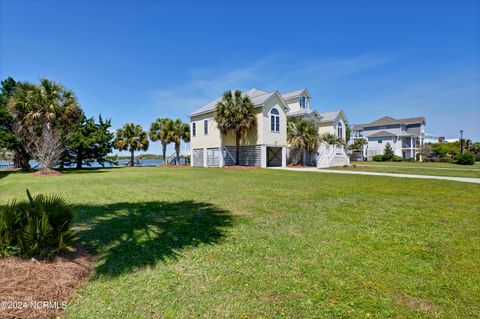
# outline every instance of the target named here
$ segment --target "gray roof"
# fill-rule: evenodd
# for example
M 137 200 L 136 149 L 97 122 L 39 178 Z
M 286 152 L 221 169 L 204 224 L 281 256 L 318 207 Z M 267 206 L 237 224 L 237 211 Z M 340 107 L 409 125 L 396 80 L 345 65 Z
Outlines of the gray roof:
M 305 88 L 302 89 L 290 92 L 288 92 L 284 94 L 282 94 L 282 98 L 286 100 L 290 98 L 291 98 L 295 97 L 299 95 L 304 91 L 307 89 Z
M 321 122 L 330 122 L 335 120 L 342 111 L 340 110 L 336 110 L 332 111 L 324 112 L 319 112 L 319 114 L 321 117 Z
M 374 134 L 368 136 L 368 138 L 373 137 L 384 137 L 393 136 L 397 136 L 397 135 L 393 133 L 388 131 L 383 130 L 381 131 L 380 131 Z
M 244 93 L 245 95 L 249 96 L 254 106 L 260 106 L 268 100 L 271 96 L 275 94 L 275 92 L 269 92 L 254 88 Z M 199 109 L 198 109 L 189 115 L 190 117 L 201 114 L 208 113 L 216 109 L 216 104 L 222 100 L 222 96 L 215 100 L 210 102 Z
M 300 109 L 300 110 L 289 112 L 288 113 L 288 117 L 302 116 L 305 115 L 311 115 L 316 112 L 314 109 Z
M 405 124 L 416 124 L 425 123 L 425 118 L 423 117 L 417 117 L 405 118 L 397 119 L 387 116 L 385 116 L 381 118 L 371 122 L 367 124 L 360 124 L 354 125 L 352 129 L 355 130 L 360 130 L 364 128 L 365 127 L 380 126 L 384 125 Z

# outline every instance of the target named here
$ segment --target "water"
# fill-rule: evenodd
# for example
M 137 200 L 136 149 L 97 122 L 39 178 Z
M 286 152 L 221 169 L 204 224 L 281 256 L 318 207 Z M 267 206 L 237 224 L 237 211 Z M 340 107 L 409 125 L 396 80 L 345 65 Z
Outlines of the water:
M 129 161 L 130 160 L 118 160 L 118 166 L 113 165 L 109 163 L 104 163 L 104 167 L 97 162 L 91 163 L 91 166 L 84 165 L 83 168 L 87 169 L 90 168 L 113 167 L 119 167 L 126 166 Z M 138 166 L 158 166 L 163 164 L 163 160 L 139 160 L 140 165 Z M 3 169 L 7 169 L 11 168 L 13 163 L 12 162 L 4 161 L 0 161 L 0 170 Z M 32 160 L 30 163 L 31 167 L 34 168 L 38 166 L 37 162 Z M 77 164 L 73 164 L 69 166 L 65 166 L 65 168 L 75 168 Z M 183 158 L 180 159 L 180 164 L 182 165 L 185 163 Z M 135 161 L 135 164 L 137 164 L 137 161 Z

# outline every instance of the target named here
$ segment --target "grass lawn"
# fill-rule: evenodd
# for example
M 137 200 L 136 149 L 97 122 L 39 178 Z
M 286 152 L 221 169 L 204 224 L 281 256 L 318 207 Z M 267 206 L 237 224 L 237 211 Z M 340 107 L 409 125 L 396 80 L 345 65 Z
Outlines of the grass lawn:
M 0 204 L 4 204 L 13 197 L 24 198 L 27 186 L 32 192 L 60 192 L 74 207 L 81 244 L 97 257 L 95 267 L 96 273 L 68 306 L 66 318 L 156 318 L 203 317 L 375 318 L 479 318 L 480 312 L 480 185 L 438 180 L 431 181 L 354 175 L 323 174 L 260 169 L 241 171 L 215 169 L 119 168 L 67 172 L 61 176 L 41 177 L 18 173 L 0 174 Z
M 374 172 L 395 173 L 412 174 L 425 175 L 442 176 L 467 177 L 480 178 L 480 163 L 477 162 L 475 165 L 460 165 L 449 163 L 435 163 L 429 162 L 425 163 L 419 162 L 351 162 L 352 165 L 356 165 L 356 167 L 352 166 L 346 167 L 333 167 L 328 169 L 353 171 Z

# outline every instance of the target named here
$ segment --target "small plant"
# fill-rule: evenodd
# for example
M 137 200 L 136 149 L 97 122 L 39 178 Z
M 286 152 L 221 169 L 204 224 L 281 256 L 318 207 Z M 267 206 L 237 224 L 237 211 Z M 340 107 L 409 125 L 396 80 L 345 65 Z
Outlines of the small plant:
M 384 161 L 384 156 L 382 155 L 376 155 L 372 157 L 373 161 L 380 162 Z
M 457 157 L 456 163 L 462 165 L 474 165 L 475 161 L 475 156 L 471 153 L 464 153 L 464 154 Z
M 47 196 L 42 194 L 32 197 L 29 191 L 27 190 L 28 201 L 17 202 L 13 201 L 8 205 L 0 209 L 0 257 L 12 255 L 19 255 L 22 257 L 49 257 L 57 253 L 65 251 L 73 251 L 72 244 L 77 238 L 71 228 L 71 222 L 73 214 L 62 197 L 58 195 L 51 195 Z
M 353 164 L 352 167 L 355 168 L 358 166 L 355 164 Z
M 388 161 L 392 160 L 395 155 L 393 150 L 390 144 L 391 143 L 386 143 L 384 151 L 383 158 L 384 161 Z
M 400 156 L 394 155 L 391 160 L 395 162 L 400 162 L 404 159 Z

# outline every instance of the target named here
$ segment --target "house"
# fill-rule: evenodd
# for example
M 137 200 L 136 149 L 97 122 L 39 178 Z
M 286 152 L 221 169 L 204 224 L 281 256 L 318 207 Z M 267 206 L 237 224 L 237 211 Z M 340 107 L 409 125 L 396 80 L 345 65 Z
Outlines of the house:
M 254 88 L 244 93 L 253 101 L 257 121 L 257 126 L 246 133 L 240 144 L 240 165 L 265 167 L 276 166 L 286 166 L 289 159 L 289 146 L 287 142 L 287 119 L 293 117 L 307 117 L 317 121 L 319 128 L 319 133 L 330 132 L 345 139 L 346 129 L 345 131 L 346 118 L 342 110 L 320 113 L 310 107 L 311 96 L 307 89 L 303 89 L 283 94 L 277 91 L 271 92 Z M 222 167 L 226 165 L 234 165 L 236 156 L 235 137 L 230 131 L 224 137 L 220 132 L 215 121 L 216 104 L 221 101 L 221 97 L 219 97 L 189 115 L 191 122 L 191 132 L 192 166 L 215 167 Z M 327 166 L 335 164 L 342 165 L 348 159 L 343 148 L 323 145 L 315 155 L 317 166 Z
M 387 116 L 381 118 L 367 124 L 357 124 L 352 127 L 352 139 L 362 137 L 366 139 L 368 143 L 364 149 L 363 157 L 370 161 L 374 155 L 383 154 L 386 144 L 390 144 L 395 154 L 405 159 L 420 159 L 420 150 L 425 138 L 425 126 L 426 122 L 424 117 L 417 117 L 397 119 Z

